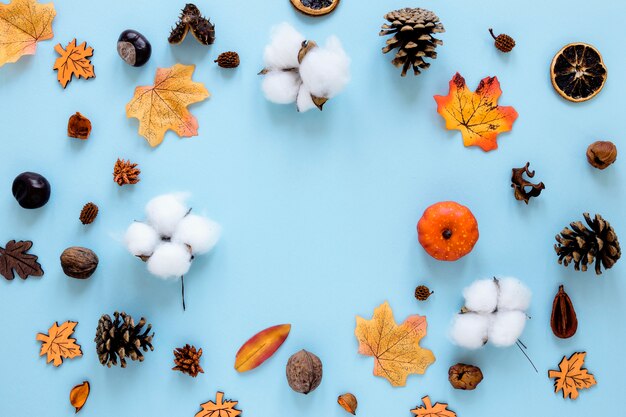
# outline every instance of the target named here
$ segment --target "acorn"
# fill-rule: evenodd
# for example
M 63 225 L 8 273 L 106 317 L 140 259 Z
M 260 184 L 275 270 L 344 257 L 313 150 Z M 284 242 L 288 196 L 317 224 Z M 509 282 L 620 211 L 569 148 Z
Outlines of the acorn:
M 321 360 L 315 355 L 305 350 L 301 350 L 290 357 L 286 367 L 286 374 L 289 386 L 295 391 L 300 393 L 307 394 L 316 389 L 321 383 L 323 373 Z
M 15 178 L 12 185 L 12 191 L 13 195 L 21 207 L 28 209 L 36 209 L 45 205 L 49 200 L 51 192 L 51 188 L 50 184 L 46 178 L 40 174 L 32 172 L 24 172 Z
M 85 279 L 90 277 L 95 271 L 99 262 L 97 255 L 90 249 L 82 247 L 69 247 L 63 251 L 60 257 L 61 264 L 63 271 L 67 276 L 78 279 Z
M 506 34 L 502 34 L 495 36 L 492 29 L 490 27 L 489 31 L 491 35 L 495 41 L 495 47 L 502 52 L 507 53 L 511 51 L 515 46 L 515 42 L 513 38 Z
M 151 45 L 147 39 L 140 33 L 134 30 L 129 29 L 122 32 L 117 43 L 117 51 L 121 58 L 128 64 L 135 67 L 143 66 L 149 59 L 151 55 Z

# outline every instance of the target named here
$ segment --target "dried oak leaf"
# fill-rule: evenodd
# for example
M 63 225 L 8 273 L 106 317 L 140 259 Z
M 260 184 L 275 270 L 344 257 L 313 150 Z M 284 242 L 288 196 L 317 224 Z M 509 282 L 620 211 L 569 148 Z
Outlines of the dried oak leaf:
M 457 72 L 449 83 L 450 88 L 447 96 L 434 95 L 434 99 L 437 103 L 437 110 L 446 122 L 446 128 L 450 130 L 455 129 L 461 131 L 465 146 L 480 146 L 485 152 L 497 149 L 497 137 L 499 133 L 512 130 L 512 126 L 518 115 L 514 108 L 509 106 L 499 106 L 497 102 L 502 93 L 497 77 L 487 77 L 481 80 L 475 92 L 470 91 L 467 87 L 465 79 Z
M 238 402 L 229 400 L 223 400 L 224 394 L 223 392 L 216 392 L 216 402 L 211 401 L 201 404 L 201 410 L 195 414 L 195 417 L 235 417 L 241 415 L 242 411 L 235 408 Z
M 76 339 L 70 338 L 78 322 L 66 321 L 60 327 L 56 321 L 50 328 L 48 335 L 41 333 L 37 333 L 36 340 L 42 341 L 40 356 L 47 355 L 47 363 L 53 361 L 53 365 L 57 367 L 62 364 L 64 358 L 70 359 L 82 356 L 81 346 L 76 343 Z
M 420 347 L 419 342 L 426 334 L 427 323 L 425 317 L 417 315 L 409 316 L 400 326 L 395 323 L 391 306 L 386 302 L 375 309 L 371 320 L 366 320 L 357 316 L 357 322 L 355 334 L 359 343 L 359 354 L 375 357 L 374 375 L 384 377 L 394 386 L 405 386 L 408 374 L 423 374 L 428 366 L 436 360 L 432 351 Z
M 411 411 L 414 415 L 422 417 L 456 417 L 456 413 L 452 411 L 447 409 L 448 404 L 444 403 L 435 403 L 433 407 L 429 396 L 426 396 L 421 399 L 424 404 L 423 406 L 418 406 Z
M 89 59 L 93 54 L 93 47 L 87 47 L 86 41 L 77 46 L 75 38 L 66 46 L 65 50 L 60 44 L 55 45 L 55 50 L 60 56 L 55 62 L 53 69 L 58 71 L 57 78 L 61 85 L 65 88 L 72 78 L 72 76 L 81 77 L 87 79 L 95 77 L 94 69 Z
M 560 370 L 550 370 L 548 374 L 549 378 L 555 379 L 554 387 L 556 393 L 563 391 L 563 398 L 569 398 L 574 400 L 579 397 L 578 390 L 590 388 L 591 386 L 596 385 L 596 381 L 593 375 L 588 373 L 587 369 L 582 368 L 586 354 L 586 352 L 576 352 L 568 358 L 564 356 L 559 365 Z
M 53 38 L 52 22 L 56 15 L 53 3 L 41 4 L 34 0 L 13 0 L 8 4 L 0 4 L 0 57 L 0 67 L 7 63 L 15 62 L 24 55 L 32 55 L 36 53 L 37 42 Z
M 32 241 L 19 241 L 11 240 L 5 245 L 5 249 L 0 247 L 0 274 L 8 280 L 14 280 L 14 270 L 23 280 L 30 276 L 40 277 L 45 273 L 37 261 L 38 257 L 35 255 L 26 253 L 32 246 Z
M 186 107 L 191 104 L 202 101 L 209 97 L 209 93 L 202 83 L 192 81 L 191 76 L 196 66 L 177 64 L 170 68 L 158 68 L 156 74 L 154 85 L 137 87 L 133 97 L 126 107 L 126 114 L 128 118 L 136 117 L 139 121 L 139 134 L 145 137 L 152 147 L 158 146 L 163 140 L 166 131 L 171 129 L 181 137 L 198 136 L 198 121 Z

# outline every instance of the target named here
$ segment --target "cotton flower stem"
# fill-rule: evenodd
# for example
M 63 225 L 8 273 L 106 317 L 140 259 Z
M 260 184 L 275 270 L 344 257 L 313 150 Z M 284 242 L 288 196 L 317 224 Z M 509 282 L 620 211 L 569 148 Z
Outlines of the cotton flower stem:
M 184 276 L 181 276 L 181 284 L 182 302 L 183 309 L 184 311 L 186 310 L 185 301 L 185 295 L 184 280 Z
M 524 355 L 529 362 L 533 367 L 538 374 L 538 370 L 530 358 L 525 351 L 525 349 L 527 349 L 526 345 L 518 339 L 516 342 L 516 344 L 520 350 Z

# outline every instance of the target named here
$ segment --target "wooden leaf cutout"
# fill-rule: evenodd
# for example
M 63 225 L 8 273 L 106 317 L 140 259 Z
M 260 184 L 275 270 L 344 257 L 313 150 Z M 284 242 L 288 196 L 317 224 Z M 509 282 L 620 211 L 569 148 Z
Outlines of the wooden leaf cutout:
M 202 83 L 192 81 L 191 77 L 195 69 L 194 65 L 186 66 L 179 63 L 170 68 L 158 68 L 156 74 L 154 85 L 137 87 L 133 97 L 126 107 L 126 114 L 128 118 L 137 118 L 139 122 L 139 134 L 145 137 L 152 147 L 158 146 L 162 141 L 167 130 L 172 130 L 181 137 L 198 136 L 198 121 L 186 107 L 191 104 L 202 101 L 209 97 L 209 93 Z
M 456 417 L 456 413 L 452 411 L 447 409 L 448 404 L 444 403 L 437 403 L 433 406 L 429 397 L 430 396 L 426 396 L 421 399 L 424 404 L 423 406 L 419 406 L 412 410 L 411 411 L 414 415 L 422 417 Z
M 375 309 L 371 320 L 366 320 L 357 316 L 357 322 L 355 334 L 359 343 L 359 354 L 373 356 L 375 360 L 374 369 L 374 375 L 384 377 L 394 386 L 404 386 L 409 374 L 423 374 L 428 366 L 436 360 L 432 351 L 420 347 L 419 342 L 426 334 L 427 323 L 425 317 L 417 315 L 409 316 L 400 326 L 395 323 L 391 306 L 386 302 Z
M 47 355 L 47 363 L 53 362 L 53 365 L 57 367 L 63 363 L 63 359 L 70 359 L 82 356 L 81 346 L 76 343 L 76 339 L 70 338 L 78 322 L 66 321 L 60 327 L 56 321 L 50 328 L 48 334 L 38 333 L 35 339 L 42 342 L 40 356 Z
M 223 400 L 224 394 L 223 392 L 217 392 L 215 402 L 211 401 L 201 404 L 201 410 L 197 413 L 196 413 L 195 417 L 235 417 L 241 415 L 242 411 L 235 408 L 238 402 L 229 400 Z
M 38 262 L 38 256 L 26 253 L 32 246 L 32 241 L 19 241 L 11 240 L 5 245 L 5 249 L 0 247 L 0 274 L 8 280 L 14 280 L 14 272 L 18 274 L 20 278 L 25 279 L 30 276 L 40 277 L 45 273 Z
M 291 329 L 291 324 L 284 324 L 271 327 L 259 332 L 242 345 L 236 355 L 235 368 L 238 372 L 245 372 L 254 369 L 271 357 L 287 338 Z
M 497 149 L 497 137 L 499 133 L 512 130 L 513 122 L 517 119 L 518 115 L 514 108 L 509 106 L 499 106 L 497 103 L 502 93 L 497 77 L 485 77 L 479 84 L 475 92 L 471 92 L 467 87 L 465 79 L 457 72 L 449 84 L 450 89 L 447 96 L 437 95 L 433 97 L 437 103 L 437 111 L 446 120 L 446 128 L 450 130 L 455 129 L 461 131 L 465 146 L 480 146 L 485 152 Z
M 578 390 L 590 388 L 591 386 L 596 385 L 596 381 L 593 375 L 588 373 L 587 369 L 583 368 L 586 352 L 576 352 L 568 358 L 564 356 L 559 365 L 560 370 L 550 370 L 548 374 L 549 378 L 555 379 L 554 387 L 557 394 L 561 390 L 564 398 L 569 398 L 573 400 L 578 399 Z
M 53 69 L 58 71 L 57 78 L 61 85 L 65 88 L 72 78 L 72 76 L 81 77 L 87 79 L 95 77 L 94 69 L 89 59 L 93 54 L 93 47 L 87 47 L 86 41 L 77 46 L 75 38 L 66 46 L 65 50 L 60 44 L 55 45 L 55 50 L 60 56 L 55 62 Z
M 75 413 L 78 413 L 84 406 L 87 400 L 90 393 L 90 385 L 88 381 L 84 381 L 83 383 L 78 385 L 74 386 L 70 392 L 70 402 L 73 407 L 75 407 Z
M 8 4 L 0 3 L 0 67 L 7 63 L 15 62 L 23 56 L 36 54 L 37 42 L 53 38 L 52 22 L 56 15 L 53 3 L 41 4 L 34 0 L 13 0 Z

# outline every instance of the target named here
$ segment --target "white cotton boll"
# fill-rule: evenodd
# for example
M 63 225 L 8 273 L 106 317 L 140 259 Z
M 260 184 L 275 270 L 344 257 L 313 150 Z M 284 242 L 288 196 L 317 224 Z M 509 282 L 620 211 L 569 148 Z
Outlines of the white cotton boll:
M 454 343 L 462 347 L 470 349 L 477 349 L 483 346 L 487 341 L 489 325 L 489 318 L 485 315 L 472 313 L 456 314 L 452 326 L 450 336 Z
M 321 97 L 331 98 L 341 92 L 350 80 L 350 60 L 343 49 L 338 38 L 332 35 L 328 40 L 325 47 L 317 47 L 312 49 L 307 53 L 300 66 L 300 75 L 303 82 L 314 96 Z
M 265 47 L 264 54 L 264 60 L 266 68 L 271 69 L 297 68 L 299 64 L 298 61 L 298 53 L 301 47 L 302 43 L 305 39 L 303 35 L 296 31 L 292 26 L 287 23 L 281 23 L 272 29 L 270 44 Z
M 181 243 L 165 242 L 158 246 L 147 262 L 147 267 L 149 272 L 163 279 L 172 278 L 179 278 L 188 272 L 191 265 L 191 255 L 187 246 Z
M 125 234 L 124 239 L 126 246 L 130 253 L 136 256 L 144 255 L 148 256 L 152 254 L 157 245 L 160 241 L 160 237 L 154 228 L 144 223 L 138 222 L 133 222 L 128 228 Z
M 488 333 L 489 342 L 498 347 L 507 347 L 513 345 L 521 335 L 524 329 L 527 319 L 526 315 L 520 311 L 500 311 L 494 315 L 494 317 L 491 322 Z
M 487 279 L 483 280 L 477 280 L 463 290 L 463 295 L 465 299 L 465 307 L 471 311 L 485 313 L 490 313 L 496 310 L 498 299 L 498 289 L 496 284 L 493 279 Z
M 170 237 L 181 219 L 188 213 L 189 209 L 184 203 L 186 195 L 182 194 L 166 194 L 154 198 L 148 202 L 145 209 L 147 217 L 148 223 L 154 227 L 161 236 Z
M 296 100 L 301 83 L 300 79 L 296 73 L 291 71 L 282 71 L 278 70 L 269 72 L 263 77 L 262 86 L 262 90 L 267 100 L 279 104 L 287 104 L 295 102 Z
M 299 112 L 305 112 L 314 108 L 316 108 L 316 106 L 312 99 L 311 94 L 307 87 L 303 84 L 300 88 L 298 93 L 297 100 L 296 105 L 297 103 L 297 108 Z
M 190 246 L 193 254 L 200 254 L 208 252 L 215 246 L 219 239 L 221 231 L 221 228 L 219 224 L 205 217 L 193 214 L 189 214 L 180 221 L 172 237 L 172 241 L 182 243 Z
M 499 293 L 498 310 L 520 310 L 524 311 L 529 308 L 531 299 L 531 291 L 518 279 L 510 277 L 499 279 Z

